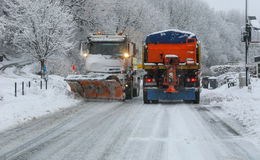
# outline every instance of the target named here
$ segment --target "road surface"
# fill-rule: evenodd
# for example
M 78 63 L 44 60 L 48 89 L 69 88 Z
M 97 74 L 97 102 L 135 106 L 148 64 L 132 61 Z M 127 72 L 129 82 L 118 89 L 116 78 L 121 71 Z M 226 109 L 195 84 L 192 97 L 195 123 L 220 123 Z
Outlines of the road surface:
M 202 105 L 186 104 L 181 103 L 167 104 L 144 105 L 140 97 L 132 101 L 122 102 L 85 102 L 80 105 L 49 116 L 34 120 L 17 128 L 5 132 L 0 134 L 0 160 L 105 160 L 260 160 L 260 150 L 248 139 L 244 137 L 244 128 L 237 122 L 225 114 L 221 106 L 214 106 L 206 107 Z

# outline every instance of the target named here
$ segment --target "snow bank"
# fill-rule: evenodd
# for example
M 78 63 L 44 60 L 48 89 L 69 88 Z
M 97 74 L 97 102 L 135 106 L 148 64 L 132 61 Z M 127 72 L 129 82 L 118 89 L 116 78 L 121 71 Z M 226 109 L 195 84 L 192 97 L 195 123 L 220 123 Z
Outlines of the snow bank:
M 204 104 L 220 106 L 227 111 L 229 115 L 231 115 L 236 119 L 241 122 L 242 125 L 247 129 L 248 135 L 256 138 L 260 145 L 260 89 L 260 79 L 252 79 L 252 89 L 249 89 L 245 87 L 241 89 L 237 86 L 230 88 L 227 87 L 227 84 L 215 90 L 209 90 L 203 89 L 202 92 L 202 103 Z
M 48 90 L 45 89 L 45 82 L 43 82 L 43 89 L 40 89 L 40 77 L 33 74 L 29 72 L 30 68 L 26 67 L 22 70 L 18 70 L 18 69 L 14 67 L 12 68 L 7 68 L 4 72 L 0 73 L 0 89 L 0 131 L 4 130 L 19 124 L 36 118 L 59 110 L 63 108 L 69 107 L 77 104 L 79 101 L 75 99 L 71 96 L 66 83 L 63 77 L 55 76 L 53 75 L 48 77 Z M 25 94 L 26 95 L 22 96 L 22 81 L 25 82 Z M 17 97 L 14 96 L 14 85 L 15 81 L 17 84 Z M 31 82 L 31 86 L 29 89 L 29 80 Z
M 239 64 L 237 65 L 217 65 L 210 67 L 210 70 L 216 75 L 220 75 L 231 72 L 237 72 L 237 73 L 245 70 L 243 69 L 245 68 L 243 64 Z

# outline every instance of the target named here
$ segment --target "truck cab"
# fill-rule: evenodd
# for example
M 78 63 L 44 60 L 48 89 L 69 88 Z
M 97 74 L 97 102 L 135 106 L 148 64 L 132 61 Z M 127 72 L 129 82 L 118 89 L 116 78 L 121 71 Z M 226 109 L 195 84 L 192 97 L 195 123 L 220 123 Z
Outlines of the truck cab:
M 80 55 L 84 58 L 85 62 L 85 71 L 84 75 L 70 75 L 65 79 L 69 84 L 74 92 L 79 93 L 83 97 L 87 98 L 102 99 L 117 99 L 121 100 L 130 99 L 139 95 L 140 85 L 140 80 L 139 75 L 135 74 L 135 58 L 137 55 L 137 51 L 135 45 L 135 43 L 131 42 L 127 36 L 122 34 L 111 34 L 95 33 L 97 34 L 92 34 L 87 37 L 86 41 L 81 43 L 81 48 Z

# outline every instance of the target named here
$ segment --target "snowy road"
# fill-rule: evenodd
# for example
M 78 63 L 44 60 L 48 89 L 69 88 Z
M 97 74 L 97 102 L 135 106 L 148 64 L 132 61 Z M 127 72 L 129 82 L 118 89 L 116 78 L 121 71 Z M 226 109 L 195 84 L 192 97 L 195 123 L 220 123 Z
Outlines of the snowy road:
M 224 113 L 220 107 L 214 106 L 207 108 L 201 105 L 185 104 L 180 103 L 174 104 L 143 105 L 141 98 L 139 98 L 125 103 L 121 102 L 88 102 L 84 103 L 80 106 L 68 109 L 50 116 L 37 119 L 19 127 L 0 134 L 0 160 L 11 159 L 25 160 L 29 159 L 36 160 L 120 160 L 260 160 L 260 151 L 248 139 L 243 136 L 244 132 L 243 127 Z

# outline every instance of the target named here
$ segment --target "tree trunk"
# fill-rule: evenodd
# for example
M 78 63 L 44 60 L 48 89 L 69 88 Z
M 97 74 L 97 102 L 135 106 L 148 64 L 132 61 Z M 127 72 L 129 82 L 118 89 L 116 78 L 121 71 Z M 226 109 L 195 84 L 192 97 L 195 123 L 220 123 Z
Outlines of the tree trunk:
M 44 60 L 40 60 L 41 68 L 41 78 L 44 78 L 44 65 L 45 61 Z

